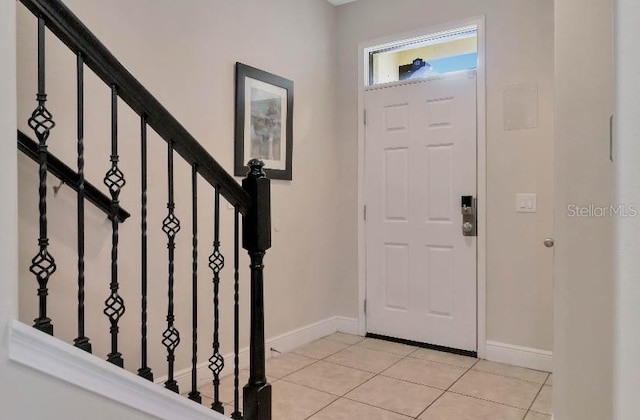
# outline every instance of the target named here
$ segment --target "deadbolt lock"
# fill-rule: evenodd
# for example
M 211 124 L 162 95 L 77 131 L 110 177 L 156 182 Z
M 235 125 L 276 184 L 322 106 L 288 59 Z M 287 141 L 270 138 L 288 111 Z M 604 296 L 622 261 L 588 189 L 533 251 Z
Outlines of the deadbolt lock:
M 476 199 L 472 196 L 462 196 L 461 199 L 462 227 L 463 236 L 477 236 L 477 230 L 476 221 L 477 217 L 476 210 Z

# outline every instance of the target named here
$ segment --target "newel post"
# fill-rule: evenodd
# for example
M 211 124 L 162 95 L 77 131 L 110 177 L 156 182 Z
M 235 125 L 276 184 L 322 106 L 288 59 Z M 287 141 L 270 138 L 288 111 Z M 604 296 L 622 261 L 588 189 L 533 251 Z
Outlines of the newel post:
M 251 260 L 251 310 L 250 355 L 250 375 L 248 383 L 244 386 L 243 393 L 244 419 L 249 420 L 271 420 L 271 385 L 267 383 L 265 362 L 264 291 L 263 261 L 266 250 L 271 247 L 270 185 L 270 181 L 263 170 L 264 162 L 253 158 L 249 163 L 250 171 L 242 183 L 243 189 L 253 198 L 253 203 L 249 211 L 243 218 L 243 248 L 247 250 Z

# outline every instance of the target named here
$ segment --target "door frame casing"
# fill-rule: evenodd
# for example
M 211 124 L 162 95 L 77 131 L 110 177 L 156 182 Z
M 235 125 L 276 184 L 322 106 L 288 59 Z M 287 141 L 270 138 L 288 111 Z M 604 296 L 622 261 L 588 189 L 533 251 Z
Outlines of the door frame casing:
M 477 90 L 477 224 L 478 228 L 477 245 L 477 353 L 479 358 L 486 358 L 486 239 L 487 235 L 486 212 L 486 180 L 487 176 L 486 165 L 486 101 L 485 16 L 481 15 L 457 21 L 367 41 L 359 44 L 358 51 L 358 211 L 358 334 L 363 335 L 367 333 L 365 309 L 366 289 L 366 251 L 365 192 L 366 183 L 365 174 L 365 121 L 364 123 L 366 82 L 369 76 L 368 51 L 382 45 L 398 43 L 406 40 L 426 37 L 432 34 L 448 31 L 467 26 L 476 25 L 478 33 L 478 47 Z

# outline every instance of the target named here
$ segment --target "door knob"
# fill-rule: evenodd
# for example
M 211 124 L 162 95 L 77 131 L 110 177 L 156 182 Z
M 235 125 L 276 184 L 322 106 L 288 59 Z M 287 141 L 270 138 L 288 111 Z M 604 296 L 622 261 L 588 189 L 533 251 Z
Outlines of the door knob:
M 545 238 L 545 240 L 543 242 L 546 247 L 549 248 L 553 247 L 555 242 L 553 238 Z
M 469 234 L 473 232 L 474 228 L 473 224 L 471 222 L 467 221 L 463 223 L 462 229 L 464 234 Z

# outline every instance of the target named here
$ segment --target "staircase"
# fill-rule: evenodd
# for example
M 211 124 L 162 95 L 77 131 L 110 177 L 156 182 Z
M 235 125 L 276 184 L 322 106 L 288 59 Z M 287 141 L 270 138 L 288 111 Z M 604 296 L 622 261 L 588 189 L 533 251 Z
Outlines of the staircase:
M 221 418 L 225 413 L 236 419 L 271 420 L 271 387 L 266 381 L 263 285 L 264 255 L 271 246 L 270 227 L 270 184 L 260 160 L 250 160 L 248 173 L 241 186 L 172 115 L 111 53 L 60 0 L 19 0 L 37 19 L 37 83 L 35 108 L 28 120 L 35 141 L 26 133 L 17 131 L 18 148 L 38 165 L 37 201 L 37 245 L 29 267 L 33 289 L 38 301 L 32 329 L 16 321 L 12 327 L 13 341 L 10 358 L 99 393 L 104 389 L 107 396 L 162 418 Z M 56 319 L 50 316 L 51 299 L 50 285 L 57 281 L 58 263 L 54 254 L 49 219 L 51 204 L 48 181 L 51 174 L 74 190 L 77 214 L 68 214 L 68 223 L 77 225 L 75 257 L 77 269 L 73 296 L 65 296 L 65 302 L 73 301 L 75 325 L 64 325 L 65 329 L 75 328 L 75 337 L 66 343 L 51 338 L 59 327 Z M 102 180 L 108 194 L 87 179 L 88 170 L 96 164 L 85 155 L 87 140 L 96 136 L 85 132 L 85 70 L 89 70 L 107 86 L 110 97 L 110 152 L 103 160 L 108 168 Z M 47 33 L 51 33 L 76 56 L 76 115 L 53 115 L 47 107 Z M 150 129 L 166 144 L 166 162 L 164 166 L 166 214 L 161 226 L 166 242 L 166 252 L 161 261 L 157 255 L 151 256 L 149 214 L 160 190 L 149 187 L 151 165 L 158 166 L 148 156 L 157 144 L 150 141 Z M 240 398 L 240 292 L 241 288 L 240 245 L 247 251 L 250 262 L 250 352 L 250 376 Z M 188 307 L 176 299 L 176 289 L 185 287 L 185 282 L 176 275 L 176 264 L 186 252 L 178 248 L 185 219 L 176 212 L 177 198 L 187 187 L 190 191 L 191 263 L 191 296 Z M 122 169 L 122 140 L 119 131 L 122 102 L 139 118 L 139 174 L 125 173 Z M 224 358 L 221 349 L 223 319 L 220 311 L 222 274 L 230 260 L 233 264 L 233 353 Z M 62 120 L 73 120 L 77 126 L 75 143 L 77 167 L 73 169 L 47 150 L 51 141 L 71 141 L 56 136 L 56 125 Z M 130 265 L 131 255 L 122 255 L 121 230 L 124 223 L 134 223 L 134 212 L 139 218 L 139 277 L 122 276 L 122 264 Z M 105 239 L 109 242 L 108 284 L 96 285 L 86 269 L 88 243 Z M 213 339 L 206 360 L 215 397 L 207 412 L 198 406 L 191 417 L 184 417 L 190 407 L 203 402 L 197 387 L 202 383 L 202 346 L 198 339 L 204 335 Z M 198 221 L 206 218 L 213 227 L 213 240 L 206 261 L 214 287 L 205 291 L 199 268 L 203 264 L 199 242 Z M 231 255 L 223 255 L 221 200 L 233 211 Z M 189 344 L 191 359 L 188 393 L 179 381 L 186 375 L 177 373 L 177 352 Z M 90 329 L 101 322 L 92 319 L 97 309 L 87 306 L 88 295 L 104 290 L 104 301 L 100 310 L 108 323 L 107 330 Z M 230 367 L 234 380 L 233 407 L 225 407 L 220 398 L 220 380 L 227 372 Z M 108 216 L 108 238 L 95 238 L 105 233 L 87 226 L 87 213 L 97 209 Z M 162 304 L 166 307 L 161 343 L 149 339 L 149 323 L 157 321 L 158 312 L 149 309 Z M 208 301 L 212 303 L 212 330 L 203 332 L 198 305 L 209 291 Z M 140 321 L 135 354 L 139 360 L 128 357 L 123 347 L 130 347 L 131 336 L 122 334 L 137 320 L 129 314 L 136 314 Z M 167 354 L 161 384 L 156 384 L 159 368 L 150 365 L 150 355 L 160 351 Z M 103 360 L 94 355 L 96 336 L 108 338 L 108 353 Z M 213 212 L 202 215 L 198 197 L 213 197 Z M 139 187 L 139 201 L 122 202 L 132 183 Z M 190 168 L 190 186 L 183 188 L 178 178 L 178 169 Z M 150 291 L 160 287 L 166 291 L 166 302 L 153 302 Z M 138 301 L 124 300 L 123 289 L 139 289 Z M 166 268 L 164 282 L 150 273 L 161 264 Z M 177 327 L 186 316 L 190 316 L 191 335 Z M 158 406 L 145 408 L 151 400 L 158 401 Z

